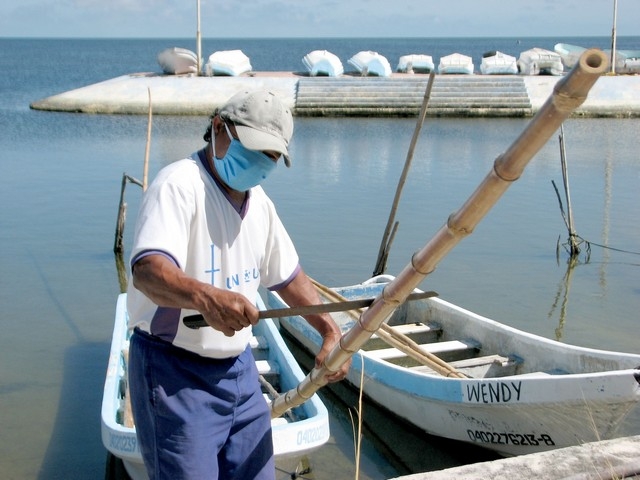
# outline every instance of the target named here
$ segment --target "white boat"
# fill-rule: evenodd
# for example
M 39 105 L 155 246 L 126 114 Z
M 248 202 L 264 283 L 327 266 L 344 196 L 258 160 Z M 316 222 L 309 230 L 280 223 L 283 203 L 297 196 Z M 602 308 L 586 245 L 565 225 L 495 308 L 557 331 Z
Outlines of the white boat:
M 336 77 L 340 76 L 345 72 L 341 61 L 336 55 L 326 50 L 315 50 L 310 52 L 303 57 L 302 62 L 307 69 L 310 76 L 325 76 Z
M 616 65 L 616 73 L 635 74 L 640 74 L 640 50 L 625 50 L 617 52 L 616 57 L 617 62 Z
M 104 387 L 101 411 L 101 427 L 102 441 L 109 454 L 109 463 L 120 462 L 132 480 L 147 480 L 134 425 L 128 426 L 130 416 L 126 400 L 126 362 L 129 340 L 129 332 L 127 327 L 126 294 L 120 294 L 117 301 L 112 340 Z M 288 465 L 326 443 L 330 436 L 328 411 L 318 396 L 314 395 L 311 399 L 284 416 L 272 420 L 272 433 L 276 463 L 284 463 Z M 260 375 L 271 384 L 263 386 L 265 401 L 270 402 L 269 397 L 274 391 L 283 392 L 295 387 L 304 378 L 304 374 L 286 345 L 272 320 L 266 319 L 255 326 L 252 347 Z M 264 309 L 264 303 L 259 298 L 258 307 Z
M 403 73 L 431 73 L 434 69 L 434 64 L 432 56 L 424 54 L 410 54 L 406 55 L 400 56 L 396 71 Z
M 210 55 L 207 62 L 204 66 L 204 74 L 207 76 L 238 76 L 248 72 L 252 71 L 252 66 L 248 57 L 240 50 L 227 50 L 225 51 L 217 51 Z
M 369 75 L 372 76 L 387 77 L 391 76 L 392 72 L 390 64 L 384 56 L 372 51 L 360 51 L 349 59 L 348 63 L 354 67 L 361 75 L 365 76 Z
M 497 74 L 501 75 L 508 74 L 517 74 L 518 70 L 516 58 L 514 57 L 499 51 L 490 51 L 483 54 L 480 67 L 480 72 L 485 75 L 490 75 Z
M 352 367 L 347 379 L 353 386 L 359 387 L 364 369 L 363 390 L 368 397 L 388 410 L 430 434 L 479 445 L 506 456 L 526 454 L 614 438 L 622 433 L 620 428 L 633 429 L 622 436 L 640 434 L 640 355 L 598 350 L 568 345 L 517 330 L 464 309 L 439 298 L 429 298 L 405 303 L 392 314 L 387 323 L 353 357 Z M 312 354 L 318 351 L 321 338 L 300 316 L 280 318 L 280 327 Z M 384 275 L 356 285 L 331 289 L 347 299 L 376 298 L 394 277 Z M 349 331 L 359 317 L 345 313 L 332 314 L 344 333 Z M 392 347 L 382 340 L 382 333 L 390 334 L 412 348 Z M 270 308 L 282 308 L 286 304 L 274 293 L 270 292 L 267 302 Z M 443 375 L 438 364 L 429 360 L 433 355 L 448 368 Z
M 583 52 L 588 49 L 578 46 L 564 43 L 558 43 L 554 45 L 554 50 L 561 58 L 562 62 L 567 69 L 573 68 L 578 61 Z
M 454 53 L 440 58 L 438 69 L 438 73 L 443 74 L 473 74 L 474 70 L 474 65 L 471 57 L 458 53 Z
M 615 69 L 616 73 L 627 74 L 636 74 L 640 73 L 640 50 L 626 50 L 616 50 L 615 61 Z M 563 43 L 557 43 L 554 47 L 554 51 L 560 55 L 563 64 L 569 69 L 575 65 L 583 52 L 588 50 L 584 47 Z M 611 58 L 611 50 L 602 50 L 607 57 Z
M 197 57 L 195 53 L 187 49 L 178 47 L 171 47 L 160 52 L 157 57 L 158 64 L 159 64 L 165 74 L 197 74 Z
M 564 71 L 564 67 L 560 55 L 554 52 L 544 49 L 535 47 L 521 53 L 517 61 L 519 73 L 525 75 L 562 75 Z

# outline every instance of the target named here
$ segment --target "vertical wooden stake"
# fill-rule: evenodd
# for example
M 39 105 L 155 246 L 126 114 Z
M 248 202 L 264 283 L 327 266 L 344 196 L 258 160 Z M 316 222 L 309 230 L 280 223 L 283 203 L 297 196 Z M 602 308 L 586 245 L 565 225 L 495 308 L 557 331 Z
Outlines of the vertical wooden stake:
M 393 227 L 394 235 L 398 225 L 396 221 L 394 226 L 395 216 L 403 187 L 409 171 L 418 137 L 425 118 L 428 104 L 435 76 L 433 70 L 430 74 L 421 109 L 411 142 L 403 170 L 399 181 L 386 228 L 380 246 L 377 262 L 372 276 L 383 274 L 386 268 L 386 261 L 390 247 L 391 242 L 389 239 Z
M 148 168 L 150 149 L 151 140 L 152 118 L 152 107 L 151 92 L 149 87 L 148 89 L 149 106 L 148 115 L 147 140 L 146 143 L 144 163 L 143 170 L 143 180 L 142 185 L 143 191 L 146 191 L 147 186 L 148 174 Z
M 572 257 L 577 255 L 580 253 L 580 249 L 577 240 L 573 222 L 573 218 L 570 195 L 568 176 L 568 171 L 567 167 L 563 125 L 560 125 L 560 134 L 559 138 L 560 146 L 563 182 L 567 204 L 567 217 L 569 233 L 570 253 Z

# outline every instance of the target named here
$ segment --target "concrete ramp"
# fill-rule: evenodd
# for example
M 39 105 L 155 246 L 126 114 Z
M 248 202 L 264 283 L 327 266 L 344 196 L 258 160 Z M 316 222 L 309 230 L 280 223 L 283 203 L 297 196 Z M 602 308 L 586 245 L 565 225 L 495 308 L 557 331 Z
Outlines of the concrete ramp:
M 416 116 L 420 111 L 428 82 L 428 76 L 413 77 L 409 76 L 385 78 L 344 76 L 336 78 L 318 77 L 301 78 L 298 82 L 298 87 L 295 104 L 295 114 L 301 116 Z M 531 116 L 533 112 L 531 102 L 523 78 L 518 76 L 437 75 L 434 80 L 427 115 L 432 116 L 478 117 L 483 116 Z

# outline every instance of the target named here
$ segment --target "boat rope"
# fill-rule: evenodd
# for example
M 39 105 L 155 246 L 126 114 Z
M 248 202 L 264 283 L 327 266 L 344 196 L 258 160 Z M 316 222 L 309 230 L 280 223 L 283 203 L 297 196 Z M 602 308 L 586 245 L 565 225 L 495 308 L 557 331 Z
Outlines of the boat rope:
M 259 382 L 261 386 L 265 388 L 272 401 L 279 397 L 281 395 L 277 390 L 263 375 L 259 375 Z M 292 422 L 296 420 L 295 416 L 291 410 L 286 410 L 283 415 L 289 418 Z

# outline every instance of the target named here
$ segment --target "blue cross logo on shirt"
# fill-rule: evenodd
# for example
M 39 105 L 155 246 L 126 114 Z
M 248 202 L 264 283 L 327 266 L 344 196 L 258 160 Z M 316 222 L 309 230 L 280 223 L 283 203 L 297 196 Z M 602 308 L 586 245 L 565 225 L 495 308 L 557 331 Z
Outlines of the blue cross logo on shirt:
M 211 244 L 211 269 L 209 270 L 205 270 L 205 273 L 211 273 L 211 282 L 210 280 L 211 285 L 214 285 L 214 281 L 215 273 L 220 271 L 220 268 L 216 269 L 215 266 L 215 245 Z

